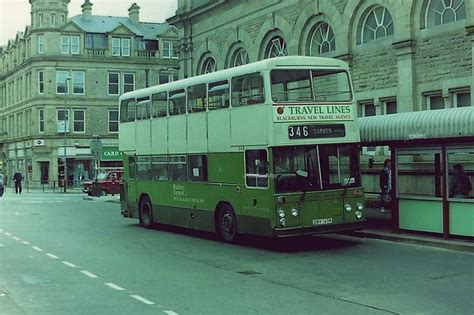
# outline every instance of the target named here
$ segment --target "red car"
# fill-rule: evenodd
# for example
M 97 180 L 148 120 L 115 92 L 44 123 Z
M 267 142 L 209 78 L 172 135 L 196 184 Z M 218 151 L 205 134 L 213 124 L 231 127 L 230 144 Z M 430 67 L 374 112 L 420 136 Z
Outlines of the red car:
M 101 190 L 101 196 L 105 196 L 108 194 L 112 194 L 112 195 L 120 193 L 120 182 L 123 175 L 123 170 L 117 170 L 115 171 L 105 171 L 98 174 L 97 181 L 100 186 Z M 93 184 L 95 183 L 95 179 L 91 181 L 85 181 L 83 184 L 83 192 L 88 194 L 89 196 L 93 194 Z

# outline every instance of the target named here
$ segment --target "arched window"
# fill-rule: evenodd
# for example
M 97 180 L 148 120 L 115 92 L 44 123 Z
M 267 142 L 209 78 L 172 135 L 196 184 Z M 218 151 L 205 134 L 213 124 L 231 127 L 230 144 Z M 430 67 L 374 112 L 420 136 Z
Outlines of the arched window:
M 465 0 L 429 0 L 426 9 L 425 20 L 425 24 L 427 27 L 431 27 L 445 24 L 453 22 L 464 19 L 466 19 L 466 15 Z
M 374 6 L 369 12 L 366 16 L 362 29 L 362 33 L 361 42 L 365 43 L 385 38 L 393 34 L 394 30 L 392 18 L 389 12 L 385 7 L 381 6 Z
M 202 65 L 201 72 L 201 74 L 204 74 L 214 72 L 217 70 L 216 65 L 215 59 L 211 57 L 207 57 L 204 61 Z
M 311 34 L 310 36 L 309 55 L 314 56 L 319 55 L 333 51 L 335 51 L 335 36 L 333 31 L 331 27 L 326 23 L 319 23 Z
M 243 48 L 239 48 L 233 55 L 230 66 L 233 67 L 234 67 L 247 64 L 249 63 L 249 58 L 247 53 L 245 49 Z
M 265 57 L 268 58 L 272 58 L 276 57 L 287 56 L 288 54 L 287 46 L 285 41 L 282 37 L 278 36 L 276 36 L 271 39 L 267 45 L 265 52 Z

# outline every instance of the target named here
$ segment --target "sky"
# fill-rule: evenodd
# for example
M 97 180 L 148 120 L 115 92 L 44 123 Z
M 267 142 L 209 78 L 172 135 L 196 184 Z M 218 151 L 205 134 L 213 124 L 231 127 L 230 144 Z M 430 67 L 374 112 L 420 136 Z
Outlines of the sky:
M 92 15 L 122 16 L 128 16 L 128 9 L 135 1 L 140 7 L 140 21 L 145 22 L 165 22 L 166 18 L 173 16 L 177 8 L 177 0 L 89 0 L 93 4 L 92 11 Z M 14 39 L 18 31 L 24 31 L 26 26 L 30 24 L 31 20 L 30 15 L 30 5 L 28 0 L 0 0 L 0 46 L 6 45 L 9 39 Z M 85 0 L 71 0 L 69 6 L 69 18 L 82 13 L 81 6 Z

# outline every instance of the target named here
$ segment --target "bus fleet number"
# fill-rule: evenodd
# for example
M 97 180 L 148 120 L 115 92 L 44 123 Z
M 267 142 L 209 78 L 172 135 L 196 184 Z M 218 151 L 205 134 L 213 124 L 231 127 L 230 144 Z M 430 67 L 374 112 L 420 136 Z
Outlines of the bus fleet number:
M 289 126 L 288 129 L 288 134 L 290 138 L 297 137 L 308 137 L 309 133 L 308 126 L 304 126 Z

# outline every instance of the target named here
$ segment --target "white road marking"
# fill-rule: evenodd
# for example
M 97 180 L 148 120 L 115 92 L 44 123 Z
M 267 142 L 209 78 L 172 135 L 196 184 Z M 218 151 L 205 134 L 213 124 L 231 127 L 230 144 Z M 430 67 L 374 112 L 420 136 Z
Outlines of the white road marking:
M 58 259 L 59 257 L 50 253 L 48 253 L 45 255 L 53 259 Z
M 88 271 L 84 270 L 80 271 L 80 272 L 87 276 L 91 278 L 98 278 L 98 276 Z
M 10 236 L 11 236 L 11 234 L 7 232 L 4 232 L 5 235 Z
M 0 229 L 0 232 L 3 232 L 3 229 Z
M 0 244 L 0 247 L 6 247 L 2 244 Z
M 165 311 L 162 312 L 169 315 L 179 315 L 179 314 L 175 312 L 170 310 L 167 310 Z
M 15 236 L 12 237 L 14 240 L 21 241 L 21 239 Z
M 22 241 L 23 244 L 27 245 L 31 245 L 30 242 L 26 241 Z
M 133 298 L 139 301 L 148 305 L 154 305 L 155 303 L 144 298 L 138 295 L 129 295 Z
M 44 250 L 36 246 L 33 246 L 31 247 L 37 251 L 41 252 Z
M 113 289 L 120 291 L 124 291 L 125 289 L 119 286 L 112 283 L 103 283 L 107 286 Z
M 76 268 L 78 266 L 70 262 L 66 261 L 62 261 L 63 264 L 72 268 Z

